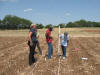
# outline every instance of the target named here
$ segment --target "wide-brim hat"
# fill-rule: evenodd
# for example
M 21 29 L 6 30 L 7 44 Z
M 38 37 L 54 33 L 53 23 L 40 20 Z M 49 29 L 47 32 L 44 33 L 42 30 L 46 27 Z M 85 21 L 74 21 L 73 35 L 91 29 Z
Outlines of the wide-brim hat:
M 36 25 L 37 24 L 31 24 L 30 27 L 32 27 Z

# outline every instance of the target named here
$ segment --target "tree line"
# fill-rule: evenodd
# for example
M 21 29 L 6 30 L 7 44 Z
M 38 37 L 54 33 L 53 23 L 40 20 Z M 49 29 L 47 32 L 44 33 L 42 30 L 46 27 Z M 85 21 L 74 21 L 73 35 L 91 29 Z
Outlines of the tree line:
M 31 21 L 23 18 L 21 18 L 17 16 L 10 15 L 6 15 L 3 20 L 0 20 L 0 29 L 25 29 L 29 28 L 31 23 L 33 23 Z
M 29 29 L 31 24 L 33 23 L 29 20 L 22 18 L 21 18 L 17 16 L 10 15 L 6 15 L 3 20 L 0 20 L 0 29 Z M 73 22 L 66 23 L 68 24 L 63 23 L 56 25 L 49 24 L 47 25 L 40 24 L 36 24 L 38 29 L 47 28 L 51 26 L 51 25 L 55 27 L 55 28 L 59 26 L 62 28 L 73 27 L 100 27 L 100 22 L 87 21 L 82 19 L 82 20 L 77 21 Z

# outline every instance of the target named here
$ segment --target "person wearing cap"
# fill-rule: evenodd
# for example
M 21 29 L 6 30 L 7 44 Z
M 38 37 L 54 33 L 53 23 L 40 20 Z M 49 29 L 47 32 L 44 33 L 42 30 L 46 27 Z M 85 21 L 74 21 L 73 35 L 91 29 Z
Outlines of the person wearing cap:
M 30 49 L 29 58 L 29 65 L 33 65 L 31 64 L 34 63 L 36 60 L 34 57 L 36 45 L 37 44 L 37 40 L 36 36 L 37 34 L 36 29 L 36 25 L 35 24 L 31 24 L 30 30 L 29 33 L 29 39 L 28 44 Z
M 53 30 L 53 27 L 49 27 L 46 31 L 45 35 L 46 37 L 46 41 L 48 45 L 48 59 L 50 59 L 53 54 L 53 50 L 52 39 L 53 39 L 51 35 L 51 31 Z
M 60 35 L 61 46 L 63 55 L 63 59 L 67 58 L 66 57 L 66 49 L 68 45 L 69 41 L 68 33 L 67 32 L 63 32 L 65 33 Z

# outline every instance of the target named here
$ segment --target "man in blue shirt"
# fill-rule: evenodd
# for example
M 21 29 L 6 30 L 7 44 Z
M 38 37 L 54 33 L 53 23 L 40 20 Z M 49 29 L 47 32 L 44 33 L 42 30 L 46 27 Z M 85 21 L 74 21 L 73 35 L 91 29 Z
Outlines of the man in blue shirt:
M 67 32 L 63 32 L 65 33 L 60 35 L 61 45 L 62 50 L 63 54 L 63 59 L 67 58 L 66 57 L 66 49 L 68 45 L 69 41 L 68 33 Z

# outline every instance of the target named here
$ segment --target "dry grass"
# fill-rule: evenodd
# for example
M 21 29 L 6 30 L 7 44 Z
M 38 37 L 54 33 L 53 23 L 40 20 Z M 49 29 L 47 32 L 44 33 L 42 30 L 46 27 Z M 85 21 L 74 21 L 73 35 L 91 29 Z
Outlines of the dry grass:
M 93 36 L 97 37 L 95 36 L 100 37 L 100 32 L 88 32 L 85 30 L 100 30 L 100 28 L 61 28 L 61 33 L 64 33 L 66 30 L 72 38 L 72 36 L 75 37 L 83 37 L 87 36 L 90 37 L 88 36 L 92 37 L 90 36 L 94 37 Z M 26 30 L 0 30 L 0 36 L 10 36 L 8 37 L 12 36 L 10 37 L 14 36 L 16 37 L 17 36 L 22 36 L 26 37 L 28 34 L 29 30 L 28 29 Z M 44 37 L 45 35 L 46 29 L 39 29 L 38 32 L 39 32 L 41 37 Z M 58 36 L 58 32 L 59 32 L 58 28 L 54 28 L 53 33 L 52 31 L 52 35 L 55 36 L 53 37 Z

